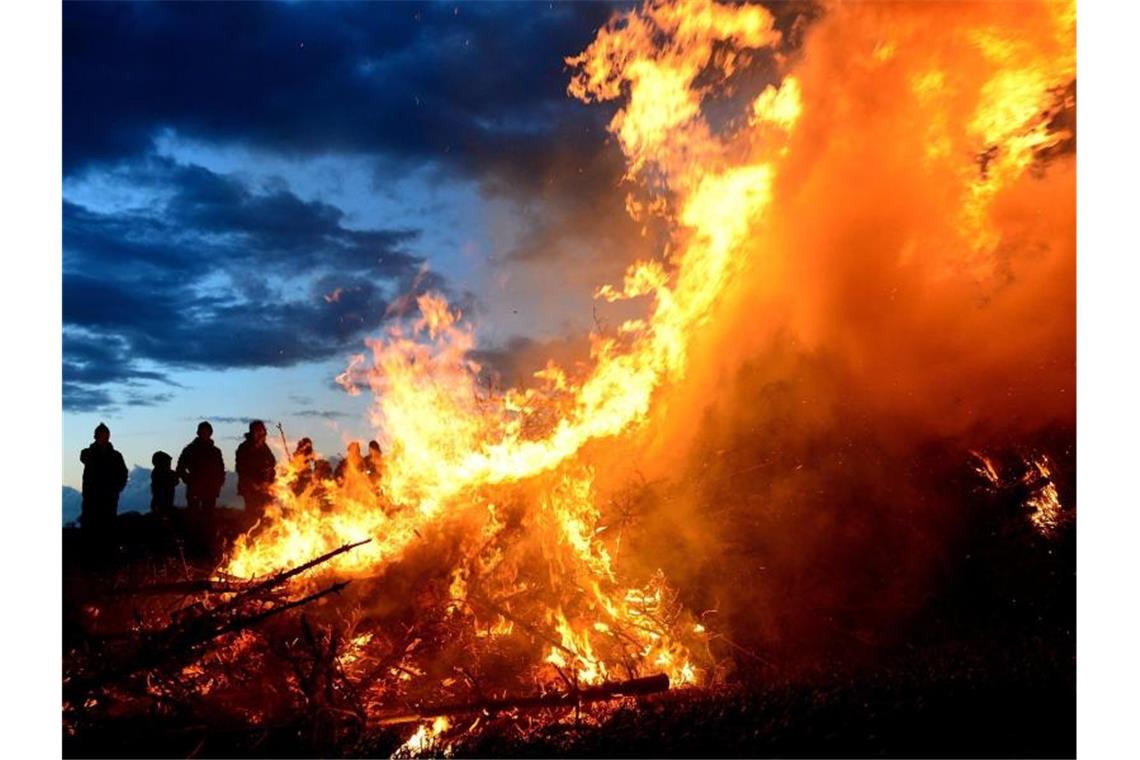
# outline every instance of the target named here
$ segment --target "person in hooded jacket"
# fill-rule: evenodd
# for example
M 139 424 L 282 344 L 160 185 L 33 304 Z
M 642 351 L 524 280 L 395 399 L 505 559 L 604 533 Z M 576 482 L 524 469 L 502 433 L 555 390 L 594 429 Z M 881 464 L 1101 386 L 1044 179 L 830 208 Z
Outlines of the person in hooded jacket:
M 183 449 L 179 457 L 176 470 L 180 480 L 186 484 L 187 506 L 191 509 L 210 509 L 214 507 L 224 481 L 225 473 L 224 463 L 221 452 L 212 441 L 212 427 L 209 422 L 205 421 L 198 424 L 196 438 Z
M 127 483 L 129 473 L 121 453 L 114 449 L 110 441 L 110 430 L 103 422 L 94 429 L 94 442 L 80 452 L 80 459 L 84 466 L 82 478 L 82 505 L 80 523 L 86 534 L 93 535 L 104 535 L 110 531 L 117 513 L 119 495 Z
M 276 458 L 267 444 L 267 431 L 264 423 L 260 420 L 254 420 L 250 424 L 244 440 L 237 448 L 235 456 L 235 467 L 238 477 L 238 492 L 243 498 L 246 511 L 255 516 L 260 517 L 272 499 L 271 488 L 275 479 Z

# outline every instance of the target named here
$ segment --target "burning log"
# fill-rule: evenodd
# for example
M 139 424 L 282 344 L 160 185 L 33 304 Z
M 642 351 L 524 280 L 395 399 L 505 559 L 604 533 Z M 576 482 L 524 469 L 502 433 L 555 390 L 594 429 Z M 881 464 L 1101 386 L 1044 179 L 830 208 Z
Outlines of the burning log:
M 626 697 L 642 696 L 667 691 L 670 684 L 667 674 L 659 674 L 560 692 L 531 696 L 480 700 L 462 703 L 454 703 L 422 707 L 414 712 L 394 714 L 380 717 L 376 722 L 380 725 L 395 725 L 412 723 L 443 717 L 477 713 L 495 713 L 510 710 L 534 710 L 548 708 L 577 707 L 583 704 Z

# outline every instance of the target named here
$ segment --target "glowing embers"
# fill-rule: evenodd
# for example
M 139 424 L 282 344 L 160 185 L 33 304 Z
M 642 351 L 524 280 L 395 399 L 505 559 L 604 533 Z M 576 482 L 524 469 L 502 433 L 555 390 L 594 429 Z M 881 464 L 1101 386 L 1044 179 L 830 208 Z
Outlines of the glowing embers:
M 1054 479 L 1049 458 L 1043 454 L 1035 454 L 1011 464 L 1000 465 L 992 458 L 980 452 L 972 452 L 975 459 L 974 470 L 983 480 L 991 491 L 1004 503 L 1011 503 L 1019 509 L 1037 532 L 1045 538 L 1054 538 L 1072 518 L 1072 510 L 1063 507 Z
M 392 758 L 415 757 L 425 755 L 437 757 L 451 757 L 451 746 L 441 738 L 452 727 L 447 717 L 436 717 L 432 722 L 419 725 L 411 737 L 392 754 Z

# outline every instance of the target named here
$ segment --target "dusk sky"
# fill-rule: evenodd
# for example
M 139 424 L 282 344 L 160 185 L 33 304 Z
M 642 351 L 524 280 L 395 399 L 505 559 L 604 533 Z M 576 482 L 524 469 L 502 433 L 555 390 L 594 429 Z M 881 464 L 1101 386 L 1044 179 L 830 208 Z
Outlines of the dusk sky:
M 64 3 L 63 14 L 63 484 L 79 487 L 79 455 L 99 421 L 106 421 L 129 466 L 144 465 L 158 448 L 177 455 L 201 418 L 211 420 L 228 469 L 249 417 L 283 422 L 291 441 L 309 434 L 324 455 L 337 455 L 349 439 L 369 440 L 368 396 L 350 397 L 333 383 L 352 355 L 400 314 L 391 306 L 405 294 L 435 289 L 458 303 L 477 328 L 482 360 L 510 375 L 518 355 L 584 335 L 592 323 L 591 289 L 620 273 L 647 245 L 637 226 L 624 215 L 621 156 L 604 129 L 613 109 L 568 98 L 565 57 L 580 52 L 616 6 L 597 3 L 160 4 Z

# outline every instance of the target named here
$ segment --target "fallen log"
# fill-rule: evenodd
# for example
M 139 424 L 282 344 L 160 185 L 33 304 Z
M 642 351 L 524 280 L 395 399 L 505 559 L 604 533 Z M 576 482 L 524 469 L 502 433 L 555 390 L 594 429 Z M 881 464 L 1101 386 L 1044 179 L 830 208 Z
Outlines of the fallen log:
M 531 710 L 548 708 L 575 707 L 588 703 L 625 697 L 640 696 L 666 691 L 669 687 L 669 678 L 665 673 L 650 676 L 596 685 L 568 691 L 521 697 L 509 697 L 421 707 L 415 711 L 381 716 L 376 723 L 380 725 L 394 725 L 420 722 L 440 717 L 479 713 L 489 714 L 510 710 Z

